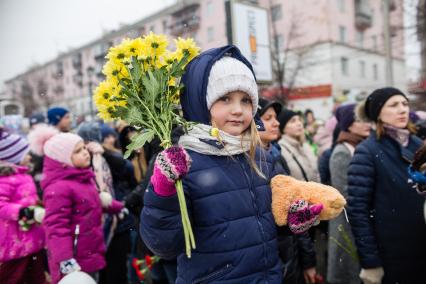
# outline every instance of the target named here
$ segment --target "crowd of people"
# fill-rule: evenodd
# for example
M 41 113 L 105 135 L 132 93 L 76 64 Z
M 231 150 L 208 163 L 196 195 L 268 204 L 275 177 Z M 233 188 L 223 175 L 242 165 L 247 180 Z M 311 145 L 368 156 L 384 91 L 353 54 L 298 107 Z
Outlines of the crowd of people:
M 82 122 L 76 129 L 71 129 L 72 115 L 67 109 L 60 107 L 49 108 L 47 115 L 37 114 L 30 117 L 31 128 L 25 138 L 0 127 L 0 283 L 152 283 L 277 283 L 292 284 L 315 283 L 349 284 L 356 283 L 418 283 L 426 263 L 426 247 L 421 244 L 426 238 L 426 179 L 425 112 L 410 111 L 408 96 L 396 88 L 386 87 L 373 90 L 363 102 L 342 104 L 334 109 L 328 121 L 319 126 L 311 109 L 303 112 L 289 109 L 278 102 L 258 97 L 258 89 L 252 67 L 236 47 L 226 46 L 204 52 L 188 64 L 182 82 L 184 86 L 180 100 L 183 118 L 195 123 L 190 129 L 176 128 L 172 134 L 175 146 L 163 151 L 156 138 L 125 158 L 126 148 L 138 130 L 125 123 Z M 337 189 L 347 200 L 346 211 L 333 220 L 317 224 L 322 204 L 292 204 L 288 214 L 295 214 L 288 226 L 276 226 L 271 209 L 272 195 L 270 185 L 271 178 L 278 174 L 289 175 L 301 181 L 327 184 Z M 190 259 L 185 253 L 185 243 L 175 182 L 181 179 L 196 243 Z M 144 259 L 155 255 L 159 260 L 147 266 L 142 280 L 133 259 Z M 305 229 L 295 232 L 291 226 Z

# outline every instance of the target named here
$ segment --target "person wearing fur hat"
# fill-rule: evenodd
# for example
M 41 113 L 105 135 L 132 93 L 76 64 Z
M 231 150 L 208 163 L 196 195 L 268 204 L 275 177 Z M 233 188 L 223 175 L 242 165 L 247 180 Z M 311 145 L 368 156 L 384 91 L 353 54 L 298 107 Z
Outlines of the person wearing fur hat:
M 355 120 L 355 110 L 356 104 L 348 104 L 338 107 L 335 113 L 340 131 L 334 148 L 329 161 L 331 178 L 331 185 L 340 191 L 346 199 L 348 195 L 347 190 L 347 171 L 356 146 L 366 138 L 370 134 L 371 126 L 370 122 L 363 122 Z M 354 239 L 351 232 L 351 228 L 344 215 L 340 215 L 335 219 L 329 221 L 328 235 L 329 233 L 328 249 L 327 282 L 333 284 L 360 284 L 359 274 L 360 270 L 359 263 L 356 259 L 340 247 L 337 243 L 344 244 L 346 248 L 349 246 L 346 235 L 354 245 Z
M 60 107 L 52 107 L 54 108 L 50 108 L 47 112 L 48 123 L 56 128 L 61 132 L 68 132 L 71 130 L 71 126 L 72 122 L 70 113 L 68 109 Z
M 307 232 L 299 234 L 295 234 L 290 230 L 288 226 L 277 227 L 277 237 L 279 253 L 280 258 L 284 266 L 283 283 L 287 284 L 316 283 L 316 256 L 312 240 Z M 281 174 L 288 175 L 288 166 L 285 160 L 281 155 L 281 148 L 276 142 L 280 136 L 280 132 L 279 128 L 280 124 L 277 118 L 283 106 L 277 102 L 271 101 L 259 97 L 259 104 L 257 114 L 263 122 L 265 130 L 258 132 L 264 147 L 273 159 L 275 171 Z
M 46 126 L 37 128 L 29 138 L 31 147 L 34 152 L 44 155 L 43 177 L 41 185 L 44 192 L 43 197 L 46 213 L 43 224 L 45 230 L 48 255 L 49 268 L 52 278 L 52 283 L 58 283 L 63 276 L 78 270 L 88 273 L 95 277 L 100 269 L 105 267 L 105 245 L 103 237 L 101 218 L 103 209 L 115 215 L 121 212 L 123 204 L 112 199 L 111 195 L 102 192 L 99 194 L 94 181 L 94 174 L 90 167 L 90 156 L 81 137 L 71 133 L 58 133 L 58 129 Z
M 140 234 L 147 245 L 157 256 L 168 259 L 177 257 L 177 283 L 282 283 L 282 268 L 277 249 L 276 230 L 271 208 L 272 193 L 269 183 L 273 175 L 272 158 L 259 148 L 261 142 L 256 129 L 261 129 L 261 121 L 254 118 L 258 104 L 258 90 L 252 67 L 236 46 L 229 45 L 223 47 L 207 50 L 195 58 L 187 65 L 182 79 L 184 90 L 180 98 L 184 119 L 198 123 L 179 138 L 179 145 L 167 149 L 159 153 L 156 159 L 150 186 L 146 190 L 141 218 Z M 189 259 L 185 254 L 185 244 L 178 199 L 174 182 L 181 178 L 196 244 Z M 319 209 L 311 206 L 293 207 L 298 211 L 289 214 L 302 213 L 296 223 L 303 223 L 308 228 L 315 223 L 322 208 L 321 204 Z
M 358 118 L 373 122 L 374 131 L 364 141 L 357 145 L 348 170 L 348 213 L 358 252 L 361 268 L 360 276 L 364 283 L 416 283 L 424 277 L 424 268 L 426 264 L 426 247 L 424 243 L 426 236 L 426 226 L 423 216 L 423 207 L 424 199 L 413 190 L 408 182 L 409 177 L 407 169 L 422 141 L 412 134 L 415 128 L 409 119 L 409 106 L 407 96 L 397 88 L 386 87 L 374 91 L 369 95 L 364 103 L 357 108 Z
M 35 185 L 32 177 L 28 174 L 29 150 L 28 142 L 20 136 L 14 134 L 8 133 L 0 128 L 0 264 L 0 283 L 5 284 L 26 283 L 45 284 L 45 279 L 43 258 L 44 260 L 44 233 L 40 224 L 43 218 L 44 213 L 44 209 L 40 207 Z

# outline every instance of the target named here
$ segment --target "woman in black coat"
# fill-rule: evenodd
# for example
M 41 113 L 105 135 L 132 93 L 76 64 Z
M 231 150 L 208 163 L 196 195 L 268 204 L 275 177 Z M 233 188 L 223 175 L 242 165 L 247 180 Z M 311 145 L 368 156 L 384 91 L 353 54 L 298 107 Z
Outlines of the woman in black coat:
M 419 283 L 424 280 L 424 272 L 426 265 L 426 247 L 423 243 L 426 239 L 426 226 L 423 216 L 423 207 L 424 199 L 416 193 L 408 182 L 408 173 L 407 169 L 417 149 L 422 145 L 422 141 L 413 135 L 414 126 L 409 122 L 409 112 L 408 99 L 400 90 L 392 88 L 382 88 L 374 91 L 367 99 L 364 106 L 358 109 L 359 116 L 375 123 L 375 129 L 365 141 L 358 145 L 348 171 L 348 213 L 360 260 L 361 268 L 360 276 L 364 283 Z
M 316 269 L 316 256 L 312 240 L 307 232 L 297 235 L 293 234 L 287 226 L 277 227 L 277 239 L 278 243 L 279 255 L 284 267 L 283 283 L 290 284 L 315 283 Z M 273 158 L 275 171 L 284 174 L 289 175 L 288 165 L 282 156 L 278 144 L 271 142 L 278 140 L 280 134 L 279 127 L 279 123 L 276 118 L 282 108 L 279 103 L 270 101 L 260 98 L 259 101 L 258 113 L 264 125 L 265 131 L 259 131 L 260 137 L 265 148 Z

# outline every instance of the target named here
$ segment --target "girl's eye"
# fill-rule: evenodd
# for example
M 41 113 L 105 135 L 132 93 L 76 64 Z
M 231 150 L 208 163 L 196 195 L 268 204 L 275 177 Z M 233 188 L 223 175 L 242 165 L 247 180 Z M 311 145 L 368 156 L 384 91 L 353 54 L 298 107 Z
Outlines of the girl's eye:
M 225 102 L 229 102 L 230 99 L 228 98 L 230 97 L 224 96 L 219 99 L 220 100 Z
M 243 103 L 247 104 L 251 104 L 252 103 L 250 98 L 245 98 L 241 101 L 243 101 Z

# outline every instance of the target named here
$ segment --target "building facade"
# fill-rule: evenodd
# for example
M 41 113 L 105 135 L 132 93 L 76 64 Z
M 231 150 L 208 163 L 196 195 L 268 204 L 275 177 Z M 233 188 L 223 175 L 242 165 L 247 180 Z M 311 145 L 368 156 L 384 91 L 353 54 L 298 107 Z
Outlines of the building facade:
M 383 33 L 383 0 L 258 0 L 241 2 L 262 7 L 268 11 L 273 73 L 275 78 L 270 82 L 263 82 L 260 87 L 261 93 L 266 96 L 280 96 L 289 106 L 302 109 L 309 107 L 318 111 L 320 117 L 325 118 L 329 115 L 333 102 L 333 97 L 344 95 L 355 98 L 364 95 L 375 88 L 385 86 L 385 63 Z M 180 0 L 173 5 L 135 23 L 104 35 L 91 43 L 59 56 L 53 60 L 32 69 L 7 81 L 5 93 L 10 97 L 16 98 L 24 105 L 25 115 L 44 110 L 53 105 L 62 105 L 68 107 L 76 115 L 88 119 L 95 111 L 91 98 L 92 91 L 103 78 L 102 69 L 108 48 L 120 42 L 125 37 L 133 38 L 151 32 L 168 34 L 171 38 L 191 36 L 203 50 L 230 43 L 229 30 L 231 20 L 226 8 L 227 0 Z M 391 22 L 393 67 L 396 86 L 405 89 L 404 48 L 404 41 L 402 29 L 403 17 L 402 1 L 391 1 Z

